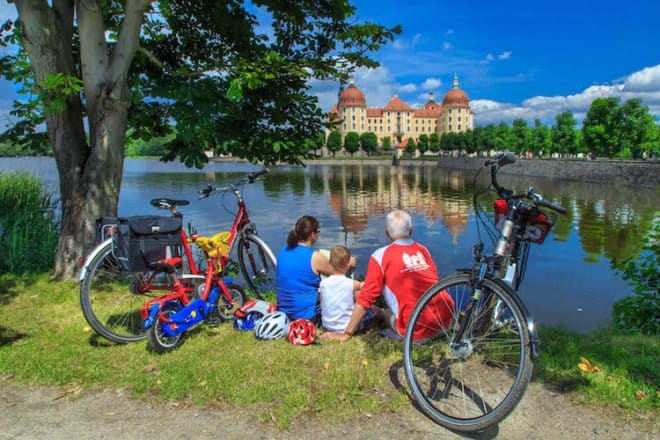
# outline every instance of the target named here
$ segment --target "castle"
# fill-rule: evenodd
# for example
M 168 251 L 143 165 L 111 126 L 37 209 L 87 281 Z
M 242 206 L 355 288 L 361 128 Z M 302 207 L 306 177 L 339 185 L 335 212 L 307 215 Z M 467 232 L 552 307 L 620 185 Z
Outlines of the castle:
M 421 134 L 429 136 L 435 132 L 440 138 L 444 133 L 453 132 L 463 132 L 474 128 L 474 114 L 470 108 L 467 94 L 458 87 L 458 75 L 454 75 L 452 88 L 444 96 L 441 104 L 436 103 L 431 92 L 428 101 L 423 108 L 413 109 L 395 94 L 384 108 L 368 108 L 363 92 L 355 86 L 354 80 L 350 79 L 349 86 L 340 90 L 338 102 L 330 111 L 331 117 L 338 118 L 340 122 L 336 129 L 341 133 L 343 141 L 346 134 L 351 131 L 361 134 L 367 132 L 375 133 L 381 145 L 384 137 L 389 137 L 393 147 L 405 147 L 410 137 L 417 143 Z

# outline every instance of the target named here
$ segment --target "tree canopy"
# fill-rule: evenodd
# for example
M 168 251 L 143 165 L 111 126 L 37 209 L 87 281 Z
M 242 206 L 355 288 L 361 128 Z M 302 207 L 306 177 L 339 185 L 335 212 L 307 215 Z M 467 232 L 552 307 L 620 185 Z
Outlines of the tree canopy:
M 207 160 L 205 152 L 210 149 L 254 161 L 296 163 L 314 154 L 306 140 L 313 139 L 324 128 L 325 118 L 316 98 L 309 93 L 311 80 L 346 79 L 356 67 L 378 65 L 368 55 L 393 39 L 401 30 L 355 19 L 355 8 L 344 0 L 256 0 L 249 2 L 230 0 L 127 0 L 123 1 L 15 0 L 19 20 L 6 22 L 0 30 L 1 41 L 12 49 L 0 56 L 0 74 L 20 85 L 23 98 L 14 102 L 14 124 L 1 138 L 23 145 L 52 146 L 58 169 L 62 202 L 62 229 L 55 264 L 55 276 L 75 276 L 79 259 L 93 247 L 95 218 L 116 215 L 125 153 L 125 136 L 146 141 L 158 136 L 164 141 L 163 161 L 179 159 L 189 166 L 202 166 Z

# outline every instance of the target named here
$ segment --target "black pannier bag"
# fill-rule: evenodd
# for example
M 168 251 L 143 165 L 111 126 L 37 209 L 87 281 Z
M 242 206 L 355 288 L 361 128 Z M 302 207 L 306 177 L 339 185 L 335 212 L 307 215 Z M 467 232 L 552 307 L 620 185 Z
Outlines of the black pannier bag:
M 118 228 L 115 237 L 115 254 L 119 262 L 120 269 L 137 272 L 146 270 L 150 263 L 172 256 L 180 256 L 182 249 L 182 222 L 180 217 L 145 216 L 135 216 L 126 218 L 118 218 Z

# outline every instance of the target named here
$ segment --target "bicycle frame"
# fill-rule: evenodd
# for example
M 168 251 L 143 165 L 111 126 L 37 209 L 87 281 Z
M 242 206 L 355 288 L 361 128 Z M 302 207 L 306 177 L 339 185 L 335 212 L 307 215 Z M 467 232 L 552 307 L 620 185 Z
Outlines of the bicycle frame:
M 206 274 L 203 293 L 192 301 L 189 297 L 185 288 L 175 276 L 174 291 L 161 297 L 152 299 L 145 304 L 141 311 L 141 315 L 145 329 L 150 327 L 157 315 L 165 323 L 171 323 L 170 325 L 163 327 L 163 332 L 168 336 L 172 337 L 184 332 L 201 321 L 214 310 L 214 305 L 218 294 L 222 294 L 227 301 L 233 301 L 226 285 L 231 284 L 232 280 L 213 276 L 215 272 L 213 260 L 209 258 Z M 163 307 L 169 302 L 178 302 L 183 306 L 181 310 L 171 317 L 167 317 L 162 314 Z M 215 284 L 219 288 L 219 292 L 211 289 Z
M 546 201 L 539 195 L 533 193 L 533 188 L 529 188 L 526 194 L 514 195 L 512 191 L 500 186 L 497 182 L 496 174 L 500 167 L 515 162 L 515 157 L 508 155 L 502 155 L 487 164 L 491 165 L 491 183 L 499 196 L 506 201 L 508 211 L 499 228 L 499 233 L 492 255 L 483 255 L 483 242 L 478 242 L 472 251 L 476 265 L 471 271 L 473 279 L 472 295 L 460 317 L 458 331 L 450 344 L 452 352 L 459 357 L 470 355 L 465 337 L 466 330 L 472 327 L 473 314 L 480 304 L 488 304 L 491 299 L 487 291 L 482 298 L 483 281 L 488 278 L 496 282 L 509 291 L 526 318 L 526 322 L 530 335 L 532 357 L 536 358 L 540 354 L 538 338 L 532 318 L 522 300 L 516 293 L 524 275 L 529 249 L 529 240 L 523 236 L 528 226 L 527 206 L 522 202 L 523 197 L 533 200 L 533 206 L 540 205 L 548 207 L 558 212 L 565 212 L 565 208 Z M 478 323 L 477 327 L 487 324 L 495 328 L 504 328 L 507 324 L 506 312 L 501 304 L 495 304 L 493 316 L 477 318 L 486 322 Z M 477 197 L 476 192 L 473 201 L 477 213 Z

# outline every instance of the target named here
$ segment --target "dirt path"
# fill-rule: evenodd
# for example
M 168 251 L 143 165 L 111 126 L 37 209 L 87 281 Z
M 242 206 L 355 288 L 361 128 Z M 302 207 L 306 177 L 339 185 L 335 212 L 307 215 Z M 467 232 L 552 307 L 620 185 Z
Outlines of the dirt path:
M 159 439 L 165 437 L 173 439 L 325 439 L 408 439 L 455 439 L 466 438 L 432 423 L 411 406 L 397 413 L 372 416 L 367 413 L 350 423 L 327 424 L 314 420 L 297 420 L 289 430 L 281 432 L 271 425 L 260 423 L 249 412 L 239 409 L 226 411 L 183 408 L 176 404 L 148 405 L 129 398 L 123 390 L 108 390 L 100 392 L 87 392 L 75 389 L 31 388 L 0 379 L 0 439 Z M 654 440 L 658 438 L 659 427 L 657 414 L 651 416 L 647 423 L 634 422 L 622 412 L 607 411 L 603 413 L 586 406 L 572 403 L 567 396 L 551 392 L 537 384 L 531 384 L 523 400 L 514 413 L 496 428 L 468 437 L 480 439 L 623 439 Z

